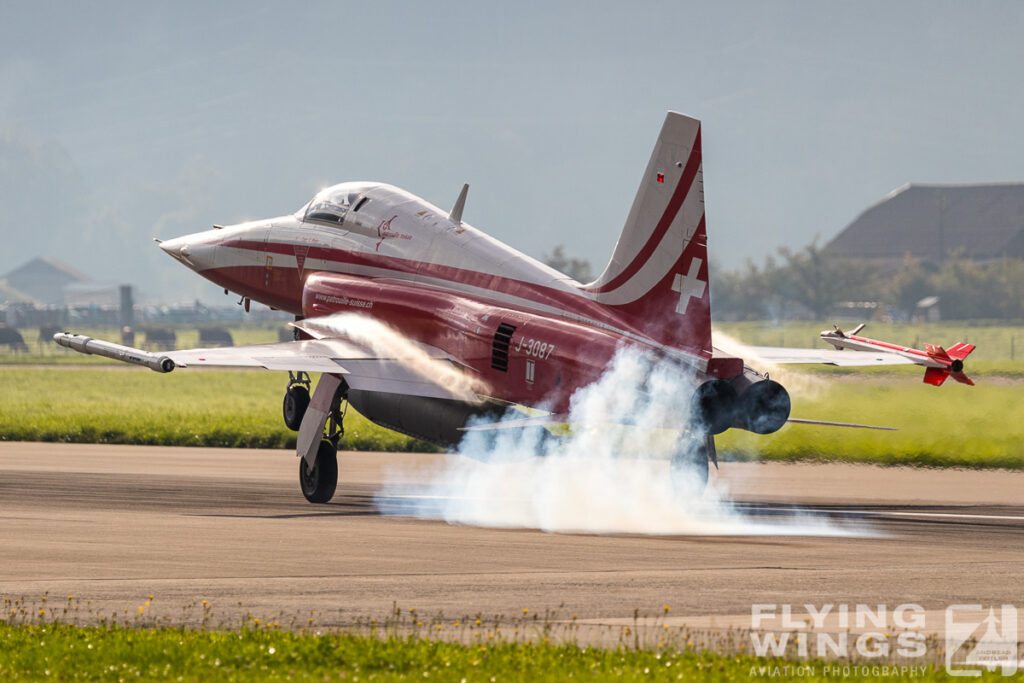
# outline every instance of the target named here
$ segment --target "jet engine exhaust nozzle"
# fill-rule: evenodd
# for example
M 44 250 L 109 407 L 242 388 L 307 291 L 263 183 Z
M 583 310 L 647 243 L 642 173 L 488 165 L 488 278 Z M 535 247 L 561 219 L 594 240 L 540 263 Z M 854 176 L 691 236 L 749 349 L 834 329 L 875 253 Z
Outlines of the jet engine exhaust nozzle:
M 751 385 L 739 396 L 736 426 L 758 434 L 768 434 L 776 432 L 784 426 L 790 415 L 791 403 L 789 394 L 781 384 L 771 380 L 762 380 Z
M 725 431 L 733 425 L 736 419 L 739 395 L 728 381 L 720 379 L 713 379 L 701 384 L 694 393 L 691 403 L 691 418 L 698 427 L 709 434 L 716 435 Z

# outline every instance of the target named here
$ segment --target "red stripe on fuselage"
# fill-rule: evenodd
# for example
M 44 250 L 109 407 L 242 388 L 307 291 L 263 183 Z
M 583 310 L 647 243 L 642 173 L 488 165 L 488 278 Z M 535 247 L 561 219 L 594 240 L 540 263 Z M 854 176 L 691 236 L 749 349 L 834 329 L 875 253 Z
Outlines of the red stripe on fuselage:
M 627 267 L 610 281 L 599 287 L 585 290 L 594 293 L 601 293 L 610 291 L 619 287 L 626 282 L 644 266 L 661 242 L 693 186 L 702 159 L 701 146 L 701 132 L 699 126 L 694 143 L 686 166 L 678 184 L 662 216 L 648 240 Z
M 428 277 L 512 296 L 556 308 L 569 315 L 584 317 L 629 333 L 649 338 L 642 328 L 618 314 L 612 309 L 580 295 L 529 282 L 471 270 L 396 257 L 328 247 L 310 246 L 306 255 L 304 272 L 318 271 L 310 263 L 318 259 L 353 265 L 391 270 L 400 273 Z M 294 244 L 235 239 L 218 242 L 219 246 L 294 256 Z M 262 269 L 263 265 L 245 266 Z M 297 301 L 301 296 L 301 292 L 296 292 Z M 499 305 L 508 305 L 498 301 Z

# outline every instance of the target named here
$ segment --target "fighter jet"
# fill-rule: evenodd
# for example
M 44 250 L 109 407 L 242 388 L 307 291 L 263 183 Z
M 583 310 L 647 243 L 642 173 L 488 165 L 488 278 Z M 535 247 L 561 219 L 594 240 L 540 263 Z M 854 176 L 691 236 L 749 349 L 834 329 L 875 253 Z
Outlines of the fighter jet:
M 399 188 L 379 182 L 347 182 L 324 189 L 293 214 L 207 230 L 159 243 L 160 249 L 248 304 L 253 300 L 295 316 L 296 341 L 250 346 L 151 353 L 77 335 L 58 333 L 54 339 L 64 346 L 168 372 L 180 367 L 253 366 L 290 373 L 282 410 L 286 424 L 298 432 L 299 479 L 303 495 L 314 504 L 328 502 L 335 492 L 338 477 L 337 452 L 346 404 L 379 425 L 447 447 L 457 444 L 470 429 L 534 428 L 565 420 L 573 393 L 599 379 L 622 348 L 641 351 L 679 374 L 679 427 L 686 443 L 671 464 L 707 480 L 709 460 L 717 465 L 713 436 L 733 427 L 768 435 L 792 419 L 787 389 L 740 358 L 712 345 L 700 121 L 669 111 L 608 265 L 595 281 L 583 284 L 508 246 L 462 220 L 469 185 L 464 186 L 450 211 Z M 879 348 L 870 353 L 843 352 L 846 365 L 887 363 L 900 350 Z M 761 349 L 761 360 L 787 360 L 784 354 Z M 826 339 L 837 344 L 868 343 L 845 336 Z M 310 373 L 322 373 L 314 390 Z M 507 419 L 514 408 L 526 417 Z M 963 367 L 949 365 L 955 378 Z

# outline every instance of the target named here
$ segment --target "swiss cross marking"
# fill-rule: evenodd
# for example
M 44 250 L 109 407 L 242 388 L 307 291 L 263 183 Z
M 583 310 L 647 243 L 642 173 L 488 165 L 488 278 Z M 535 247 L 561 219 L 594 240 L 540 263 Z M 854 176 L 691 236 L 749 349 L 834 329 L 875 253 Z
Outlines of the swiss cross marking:
M 672 287 L 673 291 L 679 292 L 680 296 L 675 309 L 677 313 L 682 314 L 686 312 L 690 298 L 702 298 L 706 287 L 706 282 L 698 278 L 699 269 L 702 264 L 702 259 L 698 258 L 692 258 L 687 274 L 684 276 L 680 273 L 675 275 L 674 281 Z

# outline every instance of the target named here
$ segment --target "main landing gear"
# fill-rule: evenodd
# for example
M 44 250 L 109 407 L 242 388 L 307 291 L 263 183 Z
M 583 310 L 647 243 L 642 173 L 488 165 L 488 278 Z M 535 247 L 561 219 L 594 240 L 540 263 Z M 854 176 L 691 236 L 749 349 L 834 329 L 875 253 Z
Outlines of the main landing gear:
M 289 371 L 289 381 L 283 401 L 283 415 L 286 426 L 293 431 L 299 431 L 304 416 L 310 402 L 310 391 L 311 381 L 308 373 L 302 371 L 295 373 Z
M 670 465 L 670 474 L 674 490 L 681 495 L 700 495 L 706 486 L 709 478 L 709 464 L 713 461 L 717 469 L 717 456 L 713 435 L 683 435 L 680 439 Z
M 305 498 L 311 503 L 328 503 L 336 491 L 338 476 L 337 452 L 339 443 L 344 433 L 343 422 L 347 401 L 347 385 L 340 376 L 323 374 L 311 399 L 309 389 L 311 381 L 306 372 L 291 373 L 283 404 L 283 413 L 286 425 L 298 433 L 299 477 L 300 487 Z

